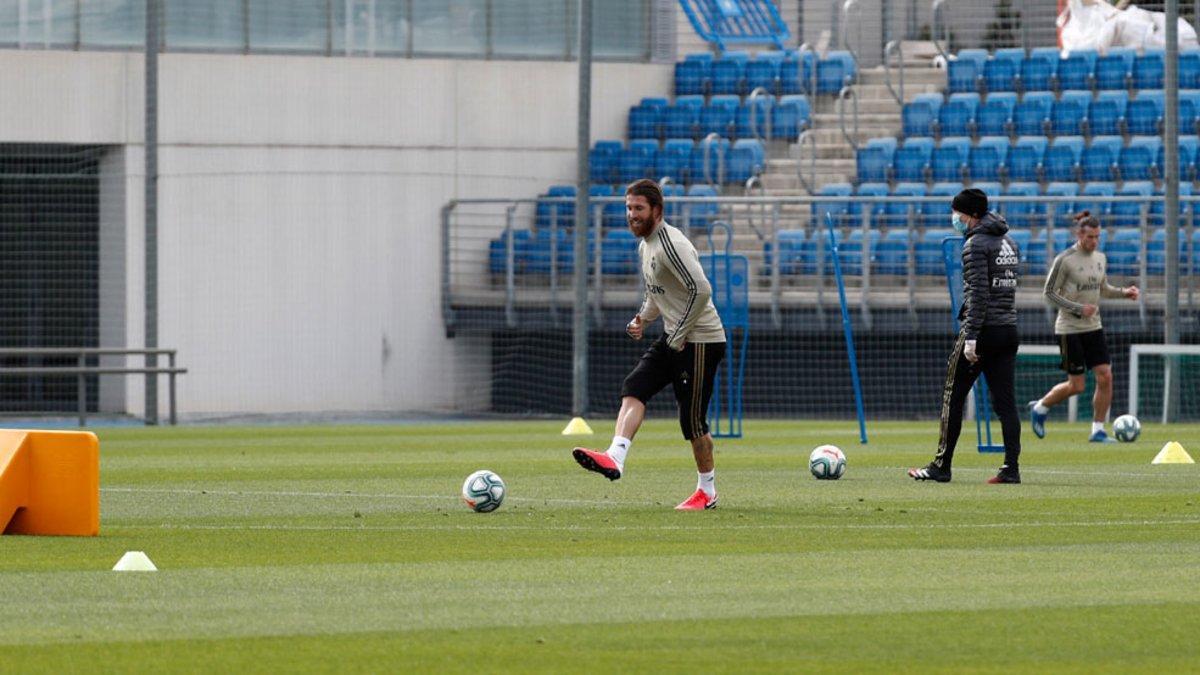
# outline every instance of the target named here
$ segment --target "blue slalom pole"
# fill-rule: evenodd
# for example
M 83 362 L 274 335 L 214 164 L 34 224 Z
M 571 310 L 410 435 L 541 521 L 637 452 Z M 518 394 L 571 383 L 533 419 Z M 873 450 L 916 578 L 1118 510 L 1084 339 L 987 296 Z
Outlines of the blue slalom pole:
M 858 370 L 851 323 L 847 305 L 843 278 L 840 265 L 834 222 L 832 214 L 827 213 L 826 218 L 829 235 L 829 246 L 831 250 L 839 298 L 844 335 L 847 346 L 853 387 L 860 434 L 860 444 L 867 444 L 868 440 L 865 425 L 865 416 L 861 386 Z

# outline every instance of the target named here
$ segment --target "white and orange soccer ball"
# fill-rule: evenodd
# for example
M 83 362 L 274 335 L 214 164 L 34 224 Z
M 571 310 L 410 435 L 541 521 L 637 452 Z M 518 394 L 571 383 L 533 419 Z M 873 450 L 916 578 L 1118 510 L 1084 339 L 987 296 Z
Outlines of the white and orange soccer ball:
M 502 479 L 496 474 L 488 470 L 479 470 L 469 475 L 464 482 L 462 488 L 462 499 L 470 508 L 477 512 L 484 513 L 493 511 L 501 505 L 505 497 L 506 487 Z
M 838 447 L 831 445 L 821 445 L 813 450 L 810 455 L 809 466 L 812 475 L 819 480 L 837 480 L 846 472 L 846 458 L 844 454 Z

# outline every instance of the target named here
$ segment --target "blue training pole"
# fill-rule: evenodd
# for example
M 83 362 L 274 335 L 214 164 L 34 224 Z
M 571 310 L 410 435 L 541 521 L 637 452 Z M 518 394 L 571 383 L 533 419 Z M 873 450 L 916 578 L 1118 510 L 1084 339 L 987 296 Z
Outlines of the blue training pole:
M 850 317 L 848 310 L 843 279 L 840 264 L 834 222 L 832 215 L 827 213 L 826 218 L 829 235 L 829 246 L 833 263 L 839 298 L 844 335 L 847 346 L 860 434 L 860 444 L 867 444 L 868 440 L 865 425 L 865 416 L 861 386 L 858 370 Z

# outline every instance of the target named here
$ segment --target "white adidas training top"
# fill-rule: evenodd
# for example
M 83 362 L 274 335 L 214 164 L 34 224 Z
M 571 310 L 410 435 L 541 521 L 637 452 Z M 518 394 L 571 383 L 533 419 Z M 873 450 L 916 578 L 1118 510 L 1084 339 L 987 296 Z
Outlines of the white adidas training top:
M 701 343 L 722 343 L 726 341 L 723 326 L 711 298 L 712 288 L 704 273 L 695 247 L 679 229 L 661 221 L 648 236 L 641 240 L 638 250 L 646 288 L 645 299 L 638 313 L 644 324 L 662 316 L 668 344 L 672 349 L 681 350 L 686 342 Z

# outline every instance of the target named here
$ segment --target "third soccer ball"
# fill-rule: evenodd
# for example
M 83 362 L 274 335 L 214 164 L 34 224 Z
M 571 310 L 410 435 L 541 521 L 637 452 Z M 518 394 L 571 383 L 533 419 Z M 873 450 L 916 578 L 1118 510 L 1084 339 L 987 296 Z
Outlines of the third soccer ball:
M 823 480 L 836 480 L 844 474 L 846 467 L 846 457 L 840 449 L 832 445 L 822 445 L 812 451 L 809 464 L 810 470 L 814 477 Z
M 1120 416 L 1114 421 L 1113 426 L 1114 435 L 1120 442 L 1133 442 L 1140 436 L 1140 422 L 1132 415 L 1126 414 Z
M 466 478 L 462 488 L 462 498 L 465 503 L 476 512 L 489 512 L 498 508 L 503 501 L 506 490 L 503 480 L 496 474 L 487 470 L 481 470 L 473 473 Z

